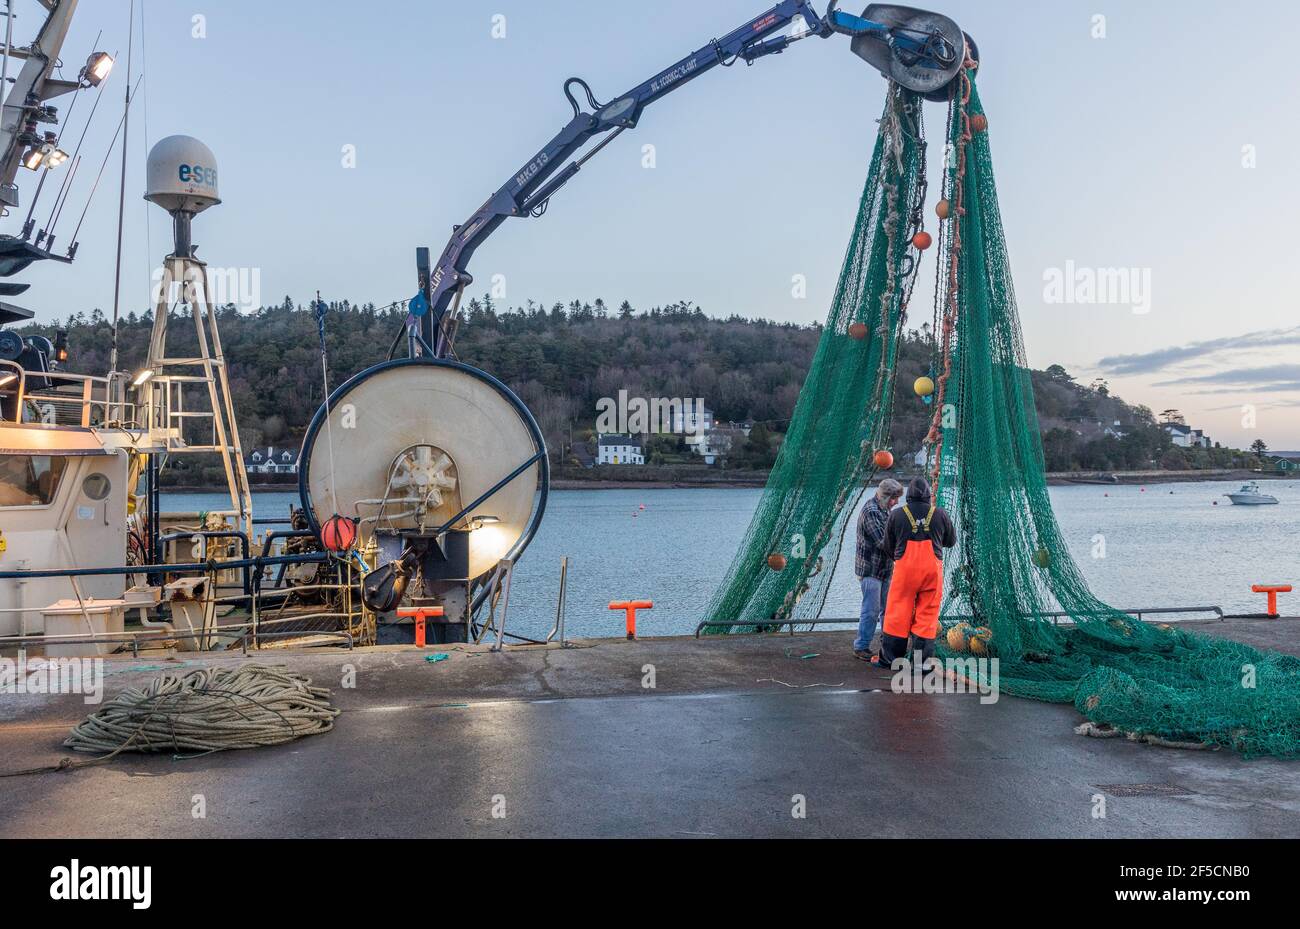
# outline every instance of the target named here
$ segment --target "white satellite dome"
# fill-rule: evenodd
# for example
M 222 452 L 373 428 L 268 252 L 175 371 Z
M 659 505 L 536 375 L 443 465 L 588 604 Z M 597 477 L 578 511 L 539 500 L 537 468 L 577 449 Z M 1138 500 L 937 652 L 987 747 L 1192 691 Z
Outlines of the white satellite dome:
M 214 154 L 204 143 L 192 137 L 181 135 L 174 135 L 162 139 L 154 145 L 147 159 L 147 188 L 144 197 L 170 212 L 182 211 L 195 214 L 221 202 L 218 193 L 218 174 Z

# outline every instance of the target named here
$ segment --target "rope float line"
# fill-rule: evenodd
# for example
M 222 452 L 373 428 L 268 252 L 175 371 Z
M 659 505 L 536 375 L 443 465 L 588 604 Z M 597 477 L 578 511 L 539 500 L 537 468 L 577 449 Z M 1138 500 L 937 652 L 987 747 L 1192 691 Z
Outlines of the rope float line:
M 962 246 L 961 223 L 966 211 L 963 201 L 967 148 L 973 137 L 970 118 L 967 108 L 971 98 L 971 84 L 969 72 L 975 64 L 968 58 L 963 64 L 961 72 L 961 88 L 955 109 L 961 132 L 958 138 L 957 162 L 953 177 L 951 207 L 953 220 L 950 234 L 947 300 L 942 322 L 942 368 L 937 379 L 932 420 L 923 444 L 936 448 L 931 473 L 931 483 L 937 500 L 940 488 L 943 445 L 942 440 L 942 411 L 952 366 L 951 351 L 960 299 L 959 288 L 959 268 Z

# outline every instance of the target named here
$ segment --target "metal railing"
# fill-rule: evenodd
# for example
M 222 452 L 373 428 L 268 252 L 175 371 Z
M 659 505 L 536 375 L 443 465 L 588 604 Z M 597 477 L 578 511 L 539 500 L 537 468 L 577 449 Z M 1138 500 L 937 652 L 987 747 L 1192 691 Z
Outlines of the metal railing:
M 191 452 L 221 452 L 231 450 L 219 440 L 216 414 L 210 409 L 186 409 L 185 404 L 185 386 L 209 384 L 209 377 L 195 375 L 155 374 L 149 380 L 151 387 L 150 400 L 140 404 L 125 399 L 131 377 L 123 371 L 105 377 L 60 371 L 29 371 L 13 361 L 0 360 L 0 396 L 16 395 L 17 422 L 35 422 L 86 427 L 117 425 L 143 431 L 152 423 L 156 432 Z M 186 440 L 186 422 L 206 421 L 211 425 L 206 444 L 189 444 Z M 48 385 L 32 389 L 32 382 Z M 29 415 L 34 407 L 39 415 Z
M 788 626 L 790 635 L 794 635 L 798 626 L 813 627 L 817 625 L 836 624 L 859 624 L 859 617 L 838 618 L 735 620 L 706 620 L 697 625 L 694 635 L 698 639 L 706 628 L 720 628 L 754 627 L 754 633 L 761 634 Z M 1147 607 L 1132 609 L 1117 609 L 1113 611 L 1130 615 L 1140 620 L 1147 614 L 1164 614 L 1210 613 L 1220 621 L 1226 617 L 1220 605 L 1205 606 L 1165 607 Z M 1023 618 L 1051 619 L 1054 625 L 1066 620 L 1088 615 L 1103 616 L 1110 615 L 1110 611 L 1098 611 L 1091 613 L 1084 611 L 1054 611 L 1041 613 L 1023 614 Z M 975 616 L 959 615 L 943 615 L 944 621 L 975 621 Z
M 199 575 L 210 579 L 205 594 L 193 598 L 211 618 L 200 631 L 147 624 L 141 630 L 64 635 L 37 634 L 0 636 L 0 648 L 40 644 L 130 644 L 132 653 L 138 655 L 141 645 L 191 639 L 201 643 L 224 638 L 247 649 L 250 640 L 255 648 L 260 640 L 305 636 L 340 638 L 351 649 L 359 636 L 368 641 L 366 615 L 354 594 L 357 583 L 354 565 L 333 559 L 325 552 L 271 555 L 269 540 L 261 555 L 233 559 L 173 564 L 129 565 L 87 568 L 0 570 L 0 581 L 67 577 L 84 608 L 104 602 L 82 599 L 74 582 L 77 577 L 143 575 L 157 578 Z M 287 566 L 332 563 L 336 566 L 334 582 L 281 586 Z M 244 592 L 221 597 L 214 579 L 218 572 L 243 570 Z M 326 593 L 318 609 L 286 614 L 286 609 L 295 595 Z M 217 606 L 245 607 L 250 611 L 246 622 L 221 623 L 213 611 Z M 274 585 L 263 589 L 262 582 L 268 570 L 278 566 L 282 570 Z M 157 604 L 128 602 L 120 608 L 126 613 L 155 608 Z M 179 535 L 183 538 L 204 534 L 186 532 Z M 234 537 L 243 533 L 212 533 Z M 27 608 L 23 612 L 42 612 L 39 608 Z M 247 538 L 241 547 L 247 553 Z
M 555 624 L 545 637 L 544 641 L 549 644 L 558 635 L 561 647 L 565 646 L 566 596 L 567 578 L 569 562 L 568 555 L 561 558 L 561 567 L 560 572 Z
M 135 405 L 120 399 L 125 393 L 125 375 L 105 377 L 58 371 L 28 371 L 16 362 L 0 359 L 0 395 L 16 395 L 16 421 L 82 426 L 134 423 Z M 36 389 L 29 389 L 29 381 L 47 384 Z M 29 404 L 40 412 L 36 417 L 30 416 Z
M 0 646 L 19 646 L 31 644 L 106 644 L 119 643 L 130 646 L 133 656 L 139 657 L 141 644 L 156 642 L 163 644 L 179 639 L 205 639 L 243 631 L 233 641 L 247 654 L 249 639 L 253 638 L 256 649 L 256 639 L 302 637 L 304 632 L 297 630 L 267 631 L 253 628 L 252 622 L 221 626 L 216 631 L 198 632 L 185 632 L 176 630 L 152 629 L 136 632 L 79 634 L 75 635 L 31 635 L 0 638 Z M 337 638 L 346 643 L 350 650 L 356 645 L 354 637 L 349 630 L 311 630 L 310 635 L 314 637 Z M 346 614 L 329 614 L 341 616 Z

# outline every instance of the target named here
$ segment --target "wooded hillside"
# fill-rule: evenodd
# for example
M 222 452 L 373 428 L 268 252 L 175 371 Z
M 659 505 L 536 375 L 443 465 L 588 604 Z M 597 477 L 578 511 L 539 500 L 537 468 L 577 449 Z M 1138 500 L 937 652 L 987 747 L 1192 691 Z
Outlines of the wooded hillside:
M 456 341 L 457 356 L 498 376 L 516 390 L 537 416 L 557 466 L 571 460 L 571 443 L 591 436 L 599 399 L 626 390 L 630 396 L 702 398 L 720 423 L 754 421 L 750 439 L 734 446 L 727 467 L 770 467 L 822 331 L 819 325 L 802 326 L 741 317 L 713 318 L 688 300 L 640 311 L 624 302 L 615 309 L 600 299 L 502 309 L 486 297 L 468 301 Z M 323 398 L 317 327 L 311 310 L 287 297 L 279 304 L 243 314 L 230 305 L 219 310 L 220 328 L 245 450 L 270 444 L 295 448 Z M 1057 365 L 1032 374 L 1049 471 L 1245 466 L 1251 456 L 1225 449 L 1175 450 L 1148 408 L 1126 404 L 1101 382 L 1083 386 Z M 325 326 L 331 385 L 384 358 L 405 317 L 405 308 L 343 302 L 331 304 Z M 931 411 L 911 390 L 915 378 L 929 371 L 931 348 L 927 325 L 909 334 L 900 348 L 893 447 L 901 460 L 918 449 Z M 111 327 L 100 310 L 66 319 L 71 351 L 68 370 L 102 375 L 108 368 Z M 130 313 L 119 326 L 121 367 L 133 371 L 144 363 L 152 315 Z M 196 343 L 192 324 L 179 317 L 171 328 L 171 353 L 182 354 Z M 665 463 L 676 459 L 669 439 L 650 444 Z M 30 325 L 20 332 L 53 336 L 54 326 Z

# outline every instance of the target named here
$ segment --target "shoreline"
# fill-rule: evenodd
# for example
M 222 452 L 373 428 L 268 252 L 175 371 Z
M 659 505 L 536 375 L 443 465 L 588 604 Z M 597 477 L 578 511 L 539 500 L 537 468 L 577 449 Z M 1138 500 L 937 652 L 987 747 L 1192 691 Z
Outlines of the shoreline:
M 1184 483 L 1203 481 L 1300 480 L 1300 473 L 1258 472 L 1242 469 L 1216 469 L 1200 471 L 1071 472 L 1052 472 L 1045 475 L 1049 486 L 1091 485 L 1104 486 L 1129 486 Z M 691 480 L 676 479 L 659 481 L 647 480 L 620 480 L 556 478 L 551 481 L 550 490 L 555 491 L 585 490 L 674 489 L 762 489 L 766 482 L 754 476 L 732 480 L 722 478 Z M 162 488 L 161 493 L 202 494 L 217 494 L 226 492 L 225 486 L 178 485 Z M 255 485 L 250 488 L 252 493 L 297 493 L 297 484 Z
M 1294 475 L 1286 472 L 1258 472 L 1245 469 L 1207 469 L 1207 470 L 1173 471 L 1089 472 L 1050 472 L 1046 475 L 1049 486 L 1080 485 L 1120 486 L 1131 485 L 1187 483 L 1203 481 L 1243 482 L 1257 480 L 1262 481 L 1296 479 L 1300 473 Z M 1113 476 L 1113 480 L 1106 479 L 1106 475 Z

